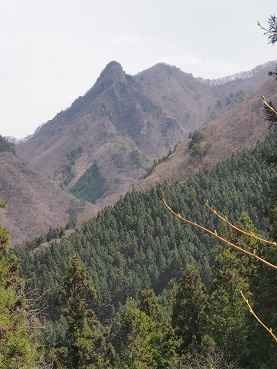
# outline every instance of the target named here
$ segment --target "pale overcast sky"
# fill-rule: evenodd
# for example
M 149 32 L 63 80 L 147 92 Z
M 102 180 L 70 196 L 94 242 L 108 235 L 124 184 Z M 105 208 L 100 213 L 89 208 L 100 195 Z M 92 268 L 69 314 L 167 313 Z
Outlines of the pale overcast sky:
M 251 69 L 258 65 L 277 59 L 276 47 L 267 44 L 267 39 L 257 24 L 258 19 L 266 27 L 268 17 L 277 13 L 277 0 L 93 0 L 0 0 L 0 135 L 21 138 L 33 133 L 36 128 L 54 117 L 58 112 L 67 108 L 78 96 L 82 95 L 93 85 L 106 64 L 113 60 L 119 61 L 126 72 L 133 75 L 154 65 L 159 62 L 164 62 L 178 67 L 185 72 L 192 73 L 195 77 L 216 78 Z

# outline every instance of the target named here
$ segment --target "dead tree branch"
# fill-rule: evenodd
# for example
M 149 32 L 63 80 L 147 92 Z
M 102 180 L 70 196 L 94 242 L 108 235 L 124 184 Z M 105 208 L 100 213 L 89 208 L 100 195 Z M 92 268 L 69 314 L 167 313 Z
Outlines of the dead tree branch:
M 205 232 L 210 234 L 211 235 L 215 238 L 233 248 L 257 260 L 274 269 L 277 269 L 277 265 L 272 264 L 264 259 L 255 254 L 250 252 L 251 251 L 246 250 L 241 247 L 218 235 L 216 231 L 212 231 L 209 229 L 197 223 L 187 219 L 183 217 L 178 213 L 174 212 L 167 203 L 165 199 L 163 197 L 162 200 L 165 206 L 171 213 L 173 215 L 182 221 L 191 225 Z

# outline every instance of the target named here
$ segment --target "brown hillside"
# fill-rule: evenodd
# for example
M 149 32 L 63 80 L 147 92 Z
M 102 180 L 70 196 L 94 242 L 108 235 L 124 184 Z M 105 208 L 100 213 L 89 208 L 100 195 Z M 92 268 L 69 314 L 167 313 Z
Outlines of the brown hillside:
M 210 151 L 204 158 L 196 157 L 192 156 L 189 146 L 190 139 L 188 138 L 181 142 L 177 147 L 176 151 L 165 161 L 158 164 L 151 175 L 144 179 L 139 180 L 134 189 L 145 190 L 150 188 L 158 182 L 169 181 L 184 181 L 191 175 L 205 168 L 210 168 L 220 161 L 228 158 L 234 153 L 241 151 L 246 148 L 254 147 L 258 140 L 264 140 L 268 130 L 268 124 L 265 120 L 264 110 L 261 96 L 264 95 L 270 100 L 277 101 L 276 82 L 270 77 L 259 91 L 248 97 L 245 102 L 241 103 L 225 113 L 220 117 L 205 124 L 200 130 L 204 136 L 204 140 L 203 144 L 208 143 L 212 144 Z
M 1 216 L 3 225 L 9 230 L 11 237 L 11 244 L 15 244 L 20 243 L 27 239 L 31 239 L 48 231 L 50 227 L 54 227 L 66 224 L 69 220 L 69 216 L 68 211 L 70 207 L 70 201 L 73 197 L 48 181 L 37 172 L 31 170 L 10 152 L 2 152 L 0 155 L 1 176 L 0 187 L 1 198 L 8 201 L 8 207 L 2 212 Z M 90 213 L 93 213 L 91 208 Z
M 53 119 L 45 124 L 31 137 L 17 146 L 17 155 L 33 169 L 38 171 L 51 180 L 69 190 L 79 185 L 79 189 L 87 186 L 87 192 L 93 192 L 90 199 L 84 198 L 100 205 L 114 200 L 122 193 L 126 192 L 146 171 L 152 165 L 153 161 L 165 155 L 187 136 L 189 132 L 194 130 L 211 120 L 218 119 L 246 99 L 252 91 L 257 90 L 266 77 L 269 66 L 262 66 L 244 74 L 215 81 L 205 81 L 183 72 L 178 68 L 160 63 L 133 77 L 125 73 L 119 63 L 111 62 L 105 68 L 92 88 L 83 96 L 78 98 L 69 109 L 60 113 Z M 88 172 L 92 171 L 94 165 L 97 169 L 97 179 L 89 185 Z M 80 177 L 85 174 L 86 180 Z

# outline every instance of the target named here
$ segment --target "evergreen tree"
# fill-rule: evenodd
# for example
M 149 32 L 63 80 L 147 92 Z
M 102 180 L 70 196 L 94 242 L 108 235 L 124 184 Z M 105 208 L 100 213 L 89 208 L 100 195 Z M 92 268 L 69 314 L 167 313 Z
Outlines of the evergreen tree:
M 122 368 L 127 369 L 131 368 L 135 369 L 146 368 L 157 368 L 156 359 L 159 353 L 159 346 L 153 343 L 157 340 L 157 336 L 155 328 L 156 324 L 153 320 L 138 308 L 136 303 L 132 298 L 128 298 L 125 306 L 122 306 L 115 318 L 112 330 L 113 336 L 113 340 L 116 344 L 117 352 L 118 350 L 121 366 Z
M 254 260 L 236 250 L 224 248 L 218 256 L 215 264 L 212 284 L 208 302 L 201 314 L 202 345 L 210 347 L 214 345 L 224 352 L 229 354 L 240 363 L 244 368 L 251 364 L 253 353 L 253 341 L 251 341 L 252 331 L 251 324 L 252 318 L 244 301 L 241 297 L 240 290 L 253 302 L 253 298 L 251 292 L 251 282 L 257 273 L 258 263 Z M 227 232 L 226 238 L 230 240 L 235 244 L 253 253 L 260 252 L 260 245 L 258 241 L 235 230 Z M 253 224 L 247 213 L 243 212 L 236 226 L 252 235 L 256 235 L 255 229 Z M 257 368 L 260 366 L 252 365 L 251 368 Z
M 160 348 L 160 352 L 158 358 L 157 357 L 158 368 L 164 368 L 168 366 L 169 362 L 172 363 L 176 361 L 177 357 L 177 352 L 180 345 L 180 341 L 176 335 L 174 330 L 169 321 L 167 321 L 165 317 L 162 309 L 155 294 L 153 289 L 149 288 L 142 289 L 139 305 L 140 310 L 144 312 L 155 321 L 156 325 L 155 330 L 158 338 L 157 342 Z
M 176 350 L 178 346 L 178 341 L 175 337 L 174 331 L 170 325 L 165 319 L 153 290 L 147 288 L 141 292 L 141 299 L 139 303 L 128 297 L 126 304 L 120 308 L 114 320 L 112 328 L 112 336 L 119 355 L 121 368 L 126 368 L 139 369 L 144 368 L 159 369 L 168 368 L 169 362 L 173 362 L 177 359 Z
M 198 318 L 201 310 L 205 303 L 206 299 L 205 287 L 201 280 L 198 270 L 194 266 L 189 265 L 181 278 L 177 290 L 175 302 L 173 306 L 172 319 L 172 324 L 178 337 L 180 337 L 182 341 L 181 348 L 180 346 L 181 352 L 186 352 L 190 349 L 192 349 L 192 345 L 200 342 L 199 329 L 199 323 Z
M 275 270 L 264 265 L 259 264 L 253 278 L 251 280 L 251 285 L 250 289 L 253 294 L 253 308 L 255 312 L 267 327 L 271 328 L 273 332 L 276 336 L 277 328 L 277 274 Z M 275 368 L 277 361 L 277 356 L 276 343 L 264 328 L 253 319 L 251 326 L 251 337 L 250 335 L 251 349 L 250 355 L 251 363 L 251 368 L 270 368 L 268 369 Z M 277 265 L 277 247 L 270 247 L 265 250 L 263 254 L 267 260 L 276 265 Z
M 252 284 L 252 290 L 254 295 L 255 305 L 255 311 L 262 320 L 266 326 L 272 329 L 276 336 L 277 328 L 277 271 L 260 264 Z M 264 96 L 264 104 L 266 117 L 272 132 L 271 138 L 273 142 L 270 149 L 265 150 L 264 156 L 267 163 L 274 170 L 274 177 L 271 182 L 270 195 L 267 214 L 269 222 L 268 232 L 271 239 L 277 242 L 277 188 L 276 184 L 277 152 L 277 110 L 276 105 L 269 101 L 269 103 Z M 252 330 L 253 334 L 253 361 L 259 368 L 267 362 L 268 368 L 275 367 L 277 360 L 277 355 L 276 344 L 268 334 L 260 325 L 255 325 Z M 268 25 L 267 29 L 261 26 L 268 38 L 269 43 L 273 45 L 277 42 L 277 19 L 275 15 L 271 15 L 268 20 Z M 267 247 L 263 252 L 263 256 L 274 265 L 277 265 L 277 247 Z M 277 65 L 275 71 L 270 71 L 268 74 L 277 80 Z
M 238 356 L 240 358 L 247 357 L 249 353 L 246 338 L 248 335 L 248 323 L 247 318 L 249 313 L 246 306 L 240 295 L 240 290 L 249 291 L 249 285 L 248 280 L 245 276 L 246 271 L 244 264 L 234 251 L 226 249 L 218 256 L 214 271 L 214 276 L 211 293 L 207 304 L 201 315 L 203 343 L 204 346 L 212 343 L 226 352 L 231 352 L 234 357 Z M 204 320 L 204 328 L 202 326 Z
M 277 131 L 276 133 L 277 125 L 277 109 L 275 105 L 270 101 L 268 102 L 264 96 L 264 101 L 265 113 L 270 126 L 274 131 L 275 146 L 273 146 L 273 149 L 266 153 L 266 160 L 276 171 L 277 161 L 277 152 L 276 148 L 277 138 Z M 273 183 L 271 187 L 271 192 L 268 216 L 270 222 L 270 226 L 269 231 L 272 238 L 276 240 L 277 238 L 277 197 L 276 178 L 274 178 Z M 260 25 L 258 21 L 258 25 L 264 30 L 270 44 L 274 45 L 277 41 L 277 19 L 275 15 L 271 15 L 268 20 L 268 27 L 266 28 Z M 277 65 L 275 72 L 270 71 L 269 75 L 274 77 L 277 81 Z
M 14 254 L 9 248 L 9 233 L 0 225 L 0 368 L 5 369 L 33 369 L 40 358 L 39 345 L 36 341 L 36 331 L 32 329 L 32 325 L 30 317 L 28 316 L 27 303 L 24 291 L 24 282 L 18 276 L 18 260 Z M 0 200 L 0 208 L 4 207 L 5 203 Z
M 94 312 L 88 306 L 88 301 L 95 298 L 95 290 L 91 285 L 87 278 L 85 268 L 75 255 L 70 261 L 69 268 L 64 278 L 60 291 L 61 302 L 64 308 L 62 314 L 66 322 L 66 329 L 65 336 L 60 338 L 53 349 L 50 356 L 54 363 L 54 368 L 79 369 L 108 368 L 113 358 L 108 354 L 113 352 L 112 347 L 106 345 L 106 341 L 107 331 L 100 324 Z
M 164 319 L 162 310 L 159 304 L 153 289 L 149 288 L 146 288 L 142 290 L 141 295 L 139 306 L 140 310 L 144 312 L 149 316 L 153 318 L 156 322 L 163 321 Z

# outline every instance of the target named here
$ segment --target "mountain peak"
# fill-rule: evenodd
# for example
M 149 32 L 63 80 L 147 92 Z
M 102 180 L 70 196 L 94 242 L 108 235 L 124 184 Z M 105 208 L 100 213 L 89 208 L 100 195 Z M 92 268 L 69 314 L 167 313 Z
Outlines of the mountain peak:
M 108 63 L 100 75 L 98 79 L 98 80 L 103 79 L 110 79 L 114 81 L 118 81 L 125 80 L 126 75 L 125 74 L 121 65 L 121 64 L 116 61 L 110 61 L 112 62 Z
M 126 82 L 126 78 L 127 76 L 123 70 L 121 64 L 116 61 L 110 61 L 112 62 L 108 63 L 100 75 L 92 89 L 93 94 L 98 94 L 105 90 L 115 83 L 120 82 L 124 83 Z
M 118 68 L 122 70 L 122 67 L 120 63 L 116 61 L 112 61 L 108 63 L 104 69 L 104 70 L 108 70 L 114 68 Z

